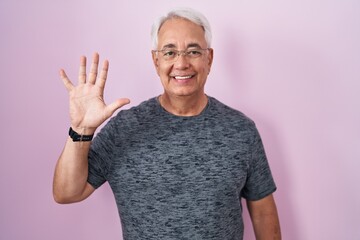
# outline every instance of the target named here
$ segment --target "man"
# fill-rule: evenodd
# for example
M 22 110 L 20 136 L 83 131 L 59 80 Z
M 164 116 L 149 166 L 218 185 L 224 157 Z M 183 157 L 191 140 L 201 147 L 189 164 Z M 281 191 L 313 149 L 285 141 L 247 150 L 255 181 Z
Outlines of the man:
M 92 136 L 97 128 L 119 108 L 128 103 L 129 99 L 120 99 L 109 105 L 104 104 L 103 94 L 109 63 L 105 60 L 98 77 L 99 54 L 94 54 L 89 76 L 86 76 L 86 57 L 81 57 L 78 85 L 74 86 L 62 69 L 59 73 L 70 95 L 70 108 L 71 126 L 68 139 L 56 166 L 53 191 L 55 200 L 60 203 L 70 203 L 84 200 L 107 180 L 113 191 L 121 220 L 124 239 L 167 239 L 211 239 L 226 240 L 243 238 L 243 227 L 241 197 L 247 199 L 247 204 L 257 239 L 281 239 L 277 211 L 272 194 L 276 189 L 266 158 L 262 144 L 254 123 L 243 114 L 226 106 L 214 98 L 207 96 L 203 89 L 213 61 L 210 27 L 204 15 L 189 9 L 179 9 L 169 13 L 154 24 L 152 31 L 154 47 L 152 54 L 153 62 L 164 89 L 162 94 L 128 110 L 121 111 L 107 123 L 91 143 Z

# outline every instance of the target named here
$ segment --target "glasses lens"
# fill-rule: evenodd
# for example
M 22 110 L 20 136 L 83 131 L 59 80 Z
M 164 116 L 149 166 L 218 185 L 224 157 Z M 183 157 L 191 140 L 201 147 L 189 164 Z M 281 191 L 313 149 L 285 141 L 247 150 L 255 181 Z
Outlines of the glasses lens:
M 188 49 L 184 51 L 180 51 L 172 49 L 167 49 L 161 50 L 159 51 L 163 60 L 168 61 L 176 61 L 180 55 L 184 55 L 185 57 L 189 59 L 193 59 L 201 57 L 203 54 L 207 49 L 199 49 L 195 48 L 197 49 Z
M 178 51 L 174 50 L 164 50 L 162 51 L 163 55 L 163 58 L 168 61 L 170 60 L 174 60 L 179 55 Z

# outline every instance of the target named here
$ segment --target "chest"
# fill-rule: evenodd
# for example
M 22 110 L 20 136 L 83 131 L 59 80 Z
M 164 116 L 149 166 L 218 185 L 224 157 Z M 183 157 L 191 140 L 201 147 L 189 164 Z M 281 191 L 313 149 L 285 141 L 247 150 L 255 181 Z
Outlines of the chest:
M 138 196 L 152 194 L 166 198 L 182 195 L 188 197 L 195 198 L 199 195 L 216 196 L 232 195 L 238 197 L 247 177 L 249 159 L 251 156 L 248 143 L 237 132 L 213 130 L 202 127 L 189 131 L 170 128 L 162 129 L 156 134 L 150 134 L 145 131 L 134 134 L 120 144 L 121 148 L 116 152 L 109 181 L 112 186 L 116 186 L 116 191 L 121 195 L 134 195 Z

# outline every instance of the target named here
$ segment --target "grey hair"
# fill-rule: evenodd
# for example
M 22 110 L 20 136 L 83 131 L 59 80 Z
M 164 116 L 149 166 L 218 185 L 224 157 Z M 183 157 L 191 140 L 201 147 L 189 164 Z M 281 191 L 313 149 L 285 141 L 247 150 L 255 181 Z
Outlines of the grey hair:
M 190 21 L 200 26 L 204 29 L 204 35 L 206 42 L 208 46 L 206 47 L 211 47 L 211 43 L 212 37 L 211 28 L 209 23 L 205 16 L 201 13 L 192 9 L 188 8 L 177 8 L 168 12 L 166 15 L 162 16 L 155 21 L 152 26 L 151 33 L 152 47 L 154 51 L 157 47 L 158 41 L 158 34 L 161 27 L 165 21 L 175 18 L 182 18 Z

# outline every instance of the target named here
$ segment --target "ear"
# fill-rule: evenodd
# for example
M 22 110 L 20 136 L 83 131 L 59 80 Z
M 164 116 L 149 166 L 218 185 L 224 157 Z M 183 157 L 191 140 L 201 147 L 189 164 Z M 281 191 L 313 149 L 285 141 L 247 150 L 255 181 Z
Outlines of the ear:
M 211 67 L 213 62 L 214 50 L 211 48 L 209 48 L 207 57 L 208 61 L 208 74 L 210 73 Z
M 156 69 L 157 74 L 159 75 L 159 66 L 158 61 L 159 61 L 158 59 L 157 52 L 153 51 L 152 52 L 152 57 L 154 65 Z

